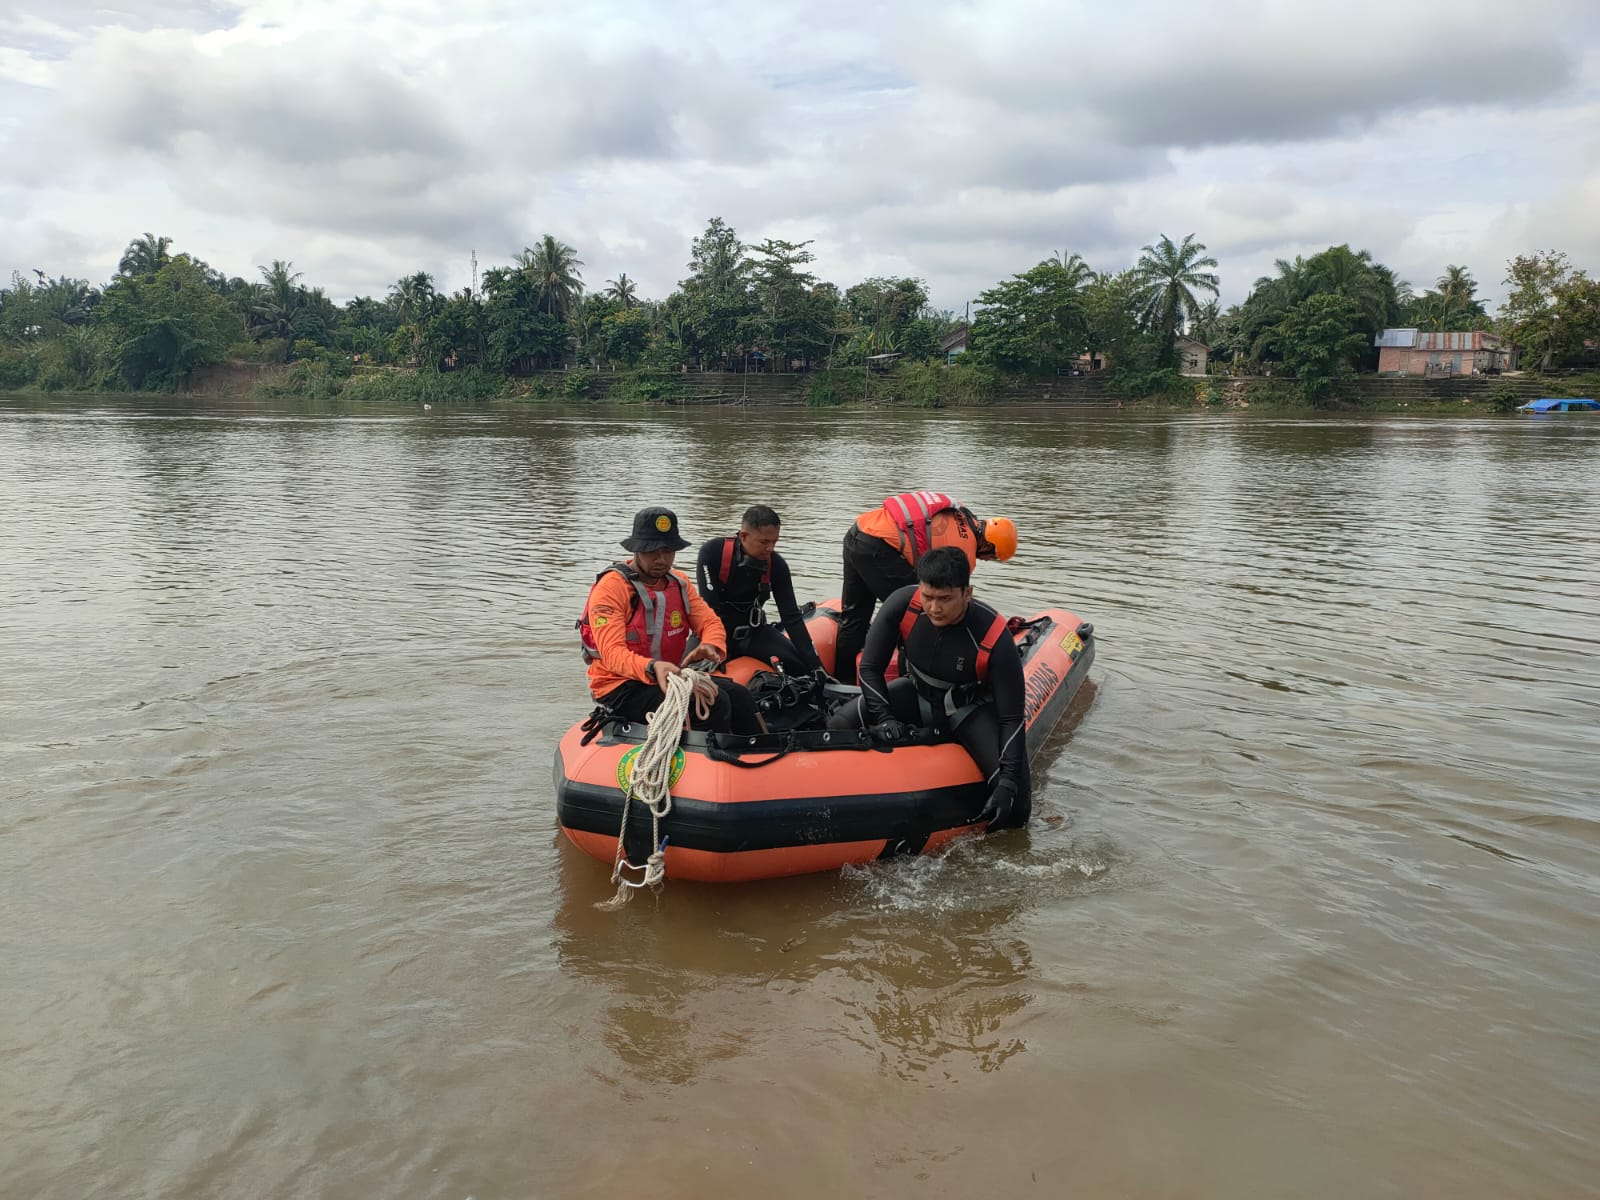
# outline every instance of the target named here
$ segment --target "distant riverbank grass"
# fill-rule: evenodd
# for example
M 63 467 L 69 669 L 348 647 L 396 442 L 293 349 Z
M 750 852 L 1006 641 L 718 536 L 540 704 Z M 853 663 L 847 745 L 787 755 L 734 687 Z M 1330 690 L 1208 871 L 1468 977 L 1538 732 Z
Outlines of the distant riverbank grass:
M 256 382 L 251 394 L 265 398 L 303 398 L 317 400 L 339 399 L 362 403 L 467 403 L 495 398 L 506 393 L 506 379 L 471 368 L 449 373 L 426 371 L 389 371 L 353 372 L 347 364 L 334 361 L 297 362 L 281 375 Z
M 1252 409 L 1278 412 L 1311 411 L 1312 407 L 1296 380 L 1290 379 L 1264 378 L 1250 380 L 1243 394 L 1245 404 Z
M 805 393 L 806 404 L 812 408 L 866 403 L 928 408 L 972 407 L 992 403 L 999 379 L 994 371 L 985 367 L 914 363 L 868 374 L 863 367 L 845 367 L 818 372 L 811 377 Z
M 608 400 L 630 403 L 671 403 L 681 400 L 690 393 L 682 373 L 656 369 L 640 369 L 616 374 L 606 395 Z
M 911 364 L 896 371 L 899 401 L 913 406 L 934 408 L 953 407 L 957 408 L 982 406 L 993 402 L 998 384 L 998 375 L 990 368 L 965 364 L 940 365 L 925 362 Z

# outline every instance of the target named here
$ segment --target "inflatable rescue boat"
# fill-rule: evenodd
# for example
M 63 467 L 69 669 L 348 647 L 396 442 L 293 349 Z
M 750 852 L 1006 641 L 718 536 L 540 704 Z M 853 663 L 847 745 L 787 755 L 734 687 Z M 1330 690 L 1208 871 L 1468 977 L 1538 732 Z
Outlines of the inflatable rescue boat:
M 857 696 L 859 689 L 805 677 L 782 675 L 752 659 L 734 659 L 724 669 L 752 689 L 770 730 L 758 736 L 690 732 L 683 735 L 671 768 L 671 812 L 660 822 L 667 878 L 715 882 L 737 882 L 823 871 L 902 854 L 931 853 L 970 830 L 989 792 L 971 757 L 957 743 L 933 743 L 926 730 L 888 748 L 874 743 L 865 732 L 826 730 L 827 714 Z M 559 827 L 574 845 L 609 866 L 615 859 L 625 803 L 624 790 L 648 728 L 642 723 L 590 721 L 569 728 L 558 747 L 554 767 Z M 1093 627 L 1066 610 L 1052 609 L 1010 621 L 1025 671 L 1027 751 L 1035 756 L 1087 677 L 1094 655 Z M 807 606 L 807 627 L 822 661 L 832 670 L 838 618 L 837 602 Z M 630 804 L 623 845 L 629 862 L 642 863 L 654 850 L 652 817 L 641 804 Z

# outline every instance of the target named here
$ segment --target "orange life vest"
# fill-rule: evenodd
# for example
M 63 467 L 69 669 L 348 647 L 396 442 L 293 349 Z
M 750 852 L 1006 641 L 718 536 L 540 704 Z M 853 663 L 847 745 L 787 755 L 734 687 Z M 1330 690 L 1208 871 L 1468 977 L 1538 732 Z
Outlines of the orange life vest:
M 682 582 L 675 573 L 668 573 L 668 587 L 658 592 L 646 587 L 636 569 L 627 563 L 618 563 L 608 567 L 596 576 L 597 583 L 608 573 L 617 572 L 632 584 L 636 594 L 630 605 L 625 634 L 629 649 L 639 655 L 680 665 L 685 654 L 690 631 L 688 598 Z M 599 660 L 598 646 L 594 638 L 587 601 L 584 612 L 576 623 L 580 636 L 584 661 L 590 663 Z
M 957 510 L 958 506 L 948 496 L 941 493 L 924 490 L 904 493 L 886 498 L 883 507 L 901 533 L 902 549 L 909 540 L 913 552 L 909 560 L 914 562 L 930 549 L 929 523 L 933 516 L 942 511 Z

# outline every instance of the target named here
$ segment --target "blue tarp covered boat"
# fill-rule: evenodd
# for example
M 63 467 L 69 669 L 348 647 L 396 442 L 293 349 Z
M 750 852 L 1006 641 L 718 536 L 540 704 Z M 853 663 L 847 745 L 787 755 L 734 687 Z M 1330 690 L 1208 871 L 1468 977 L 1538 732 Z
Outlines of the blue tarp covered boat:
M 1518 407 L 1517 412 L 1546 413 L 1588 411 L 1600 411 L 1600 401 L 1588 398 L 1541 398 Z

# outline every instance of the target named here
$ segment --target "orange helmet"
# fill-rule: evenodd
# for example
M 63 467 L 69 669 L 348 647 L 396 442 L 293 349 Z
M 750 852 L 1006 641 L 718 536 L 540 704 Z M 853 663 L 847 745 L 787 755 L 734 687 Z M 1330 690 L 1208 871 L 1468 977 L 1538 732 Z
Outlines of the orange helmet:
M 1017 549 L 1018 537 L 1015 524 L 1009 519 L 1002 517 L 995 517 L 986 520 L 983 525 L 983 537 L 994 549 L 994 557 L 999 561 L 1007 561 L 1013 557 Z

